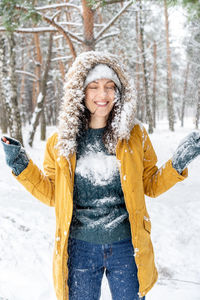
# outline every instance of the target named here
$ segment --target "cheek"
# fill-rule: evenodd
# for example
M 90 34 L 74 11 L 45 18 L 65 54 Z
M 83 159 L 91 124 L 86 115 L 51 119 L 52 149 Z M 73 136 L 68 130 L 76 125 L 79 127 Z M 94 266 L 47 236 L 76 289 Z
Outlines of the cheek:
M 90 110 L 90 109 L 93 105 L 93 100 L 92 102 L 91 96 L 90 96 L 86 94 L 85 97 L 85 101 L 84 102 L 86 107 Z
M 113 92 L 110 96 L 111 101 L 114 103 L 115 96 L 115 92 Z
M 114 99 L 115 97 L 115 95 L 111 95 L 110 98 L 110 106 L 112 106 L 113 107 L 115 103 Z
M 90 99 L 90 95 L 88 95 L 87 91 L 85 94 L 85 104 L 89 104 L 91 100 Z
M 109 109 L 109 114 L 111 112 L 114 106 L 114 102 L 111 102 Z

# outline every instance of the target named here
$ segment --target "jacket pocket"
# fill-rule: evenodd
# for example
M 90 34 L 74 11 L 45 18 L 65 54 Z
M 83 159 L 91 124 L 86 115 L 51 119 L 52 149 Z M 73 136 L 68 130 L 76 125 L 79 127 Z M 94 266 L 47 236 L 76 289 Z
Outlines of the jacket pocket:
M 151 232 L 151 222 L 149 218 L 145 216 L 144 217 L 143 222 L 145 230 L 148 232 L 149 232 L 150 235 Z

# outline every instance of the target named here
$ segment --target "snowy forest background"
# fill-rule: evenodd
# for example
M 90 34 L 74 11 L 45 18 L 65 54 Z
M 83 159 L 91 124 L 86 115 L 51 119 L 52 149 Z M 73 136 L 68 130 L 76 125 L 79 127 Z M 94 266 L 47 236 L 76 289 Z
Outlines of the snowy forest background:
M 174 123 L 179 122 L 183 127 L 185 116 L 191 115 L 194 121 L 194 127 L 198 128 L 200 111 L 200 69 L 199 65 L 200 29 L 200 4 L 198 0 L 185 0 L 169 1 L 165 0 L 149 1 L 142 0 L 132 1 L 107 0 L 97 1 L 92 0 L 72 1 L 50 1 L 0 0 L 0 123 L 2 132 L 10 134 L 23 142 L 22 125 L 31 124 L 29 131 L 29 144 L 32 145 L 36 128 L 40 123 L 41 133 L 41 141 L 46 139 L 46 125 L 56 125 L 59 108 L 62 97 L 64 76 L 78 53 L 89 50 L 106 50 L 116 54 L 127 64 L 132 78 L 135 83 L 137 98 L 137 117 L 143 122 L 148 123 L 148 131 L 152 133 L 157 121 L 167 116 L 170 130 L 174 131 Z
M 135 84 L 137 99 L 137 117 L 145 124 L 158 156 L 158 165 L 162 164 L 170 157 L 182 138 L 194 129 L 199 129 L 200 104 L 200 0 L 159 0 L 155 1 L 139 0 L 128 1 L 110 0 L 69 0 L 50 1 L 0 0 L 0 132 L 15 137 L 23 143 L 31 158 L 42 168 L 43 154 L 46 139 L 55 129 L 60 106 L 62 99 L 64 76 L 78 53 L 89 50 L 106 50 L 118 55 L 126 64 Z M 55 300 L 52 278 L 52 259 L 55 225 L 54 213 L 52 209 L 44 206 L 30 195 L 15 181 L 6 165 L 2 147 L 0 149 L 0 300 Z M 199 157 L 189 166 L 189 178 L 170 191 L 156 199 L 147 199 L 147 206 L 152 219 L 152 238 L 155 249 L 157 265 L 160 277 L 158 283 L 147 296 L 147 300 L 197 300 L 200 296 L 200 241 L 199 236 L 200 226 L 199 217 L 200 213 L 199 192 Z M 111 300 L 107 282 L 104 277 L 101 300 Z

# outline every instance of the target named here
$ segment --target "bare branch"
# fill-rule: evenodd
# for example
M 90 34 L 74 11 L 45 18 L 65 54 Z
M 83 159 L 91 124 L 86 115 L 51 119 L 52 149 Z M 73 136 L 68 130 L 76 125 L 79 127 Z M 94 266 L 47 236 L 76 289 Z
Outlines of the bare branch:
M 84 41 L 76 35 L 73 33 L 69 31 L 66 31 L 68 34 L 70 36 L 74 39 L 78 41 L 82 44 L 84 43 Z
M 53 27 L 40 27 L 38 28 L 19 28 L 15 29 L 15 32 L 24 34 L 37 33 L 43 33 L 52 32 L 56 32 L 60 31 Z M 76 35 L 74 33 L 67 31 L 64 29 L 66 33 L 74 39 L 78 41 L 82 44 L 84 43 L 84 41 Z M 4 27 L 0 27 L 0 32 L 6 32 L 6 29 Z M 57 24 L 57 22 L 53 22 L 56 24 Z M 62 36 L 63 38 L 63 33 Z
M 79 23 L 69 22 L 58 22 L 59 25 L 68 25 L 78 27 L 83 27 L 83 23 Z M 94 24 L 94 27 L 102 27 L 106 25 L 103 23 L 99 24 Z
M 109 0 L 111 1 L 106 1 L 105 0 L 104 5 L 107 5 L 117 3 L 122 3 L 125 1 L 121 0 Z
M 64 25 L 78 27 L 83 27 L 83 23 L 71 22 L 64 21 L 58 22 L 58 21 L 56 22 L 60 25 Z M 94 24 L 94 27 L 102 27 L 106 25 L 103 23 L 99 24 Z M 3 24 L 1 23 L 0 23 L 0 28 L 4 29 L 3 28 Z
M 71 52 L 74 59 L 76 58 L 76 52 L 72 42 L 67 31 L 60 25 L 57 23 L 51 18 L 44 15 L 38 11 L 37 14 L 44 20 L 49 24 L 53 26 L 58 29 L 58 31 L 62 33 L 66 40 L 69 46 Z M 24 11 L 26 13 L 27 13 L 27 9 L 23 7 L 16 5 L 15 7 L 16 9 Z
M 69 7 L 74 8 L 78 10 L 80 14 L 82 14 L 81 11 L 80 7 L 76 5 L 68 3 L 63 3 L 59 4 L 48 5 L 40 7 L 35 7 L 36 10 L 39 11 L 52 9 L 65 7 Z
M 29 72 L 18 70 L 16 70 L 16 73 L 26 75 L 34 79 L 34 81 L 38 81 L 39 79 L 36 75 Z
M 98 40 L 105 32 L 106 31 L 113 25 L 116 21 L 125 11 L 128 7 L 132 5 L 133 1 L 132 0 L 130 1 L 120 10 L 118 14 L 115 15 L 117 16 L 114 16 L 112 20 L 99 32 L 95 38 L 95 42 L 98 42 Z
M 39 27 L 37 28 L 19 28 L 15 29 L 15 32 L 20 33 L 38 33 L 53 32 L 57 32 L 59 31 L 55 28 L 51 27 Z M 0 27 L 0 32 L 4 32 L 7 30 L 4 27 Z
M 54 22 L 54 20 L 58 15 L 60 15 L 61 11 L 57 11 L 51 18 Z
M 72 56 L 65 56 L 61 57 L 57 57 L 50 60 L 53 62 L 63 60 L 68 60 L 72 58 Z
M 118 3 L 122 3 L 125 1 L 123 0 L 112 0 L 108 1 L 104 1 L 104 5 L 114 4 L 115 2 L 115 4 Z M 94 5 L 94 8 L 97 9 L 101 7 L 102 5 L 102 4 L 100 1 L 98 4 Z
M 112 37 L 113 37 L 119 34 L 119 32 L 112 32 L 114 33 L 110 33 L 108 34 L 103 36 L 102 38 L 98 39 L 99 40 L 95 43 L 97 43 L 107 38 Z

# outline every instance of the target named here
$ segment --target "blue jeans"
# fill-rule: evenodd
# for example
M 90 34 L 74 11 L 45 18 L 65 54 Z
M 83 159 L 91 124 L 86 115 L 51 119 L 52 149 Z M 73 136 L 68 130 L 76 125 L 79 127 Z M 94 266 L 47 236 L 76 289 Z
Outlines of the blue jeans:
M 71 238 L 69 238 L 68 247 L 69 258 L 68 263 L 69 274 L 68 278 L 69 294 L 69 300 L 100 300 L 102 278 L 105 270 L 113 300 L 141 300 L 138 295 L 139 285 L 137 275 L 137 269 L 134 257 L 134 250 L 132 244 L 131 239 L 128 239 L 110 244 L 95 244 Z M 145 297 L 141 298 L 144 300 Z

